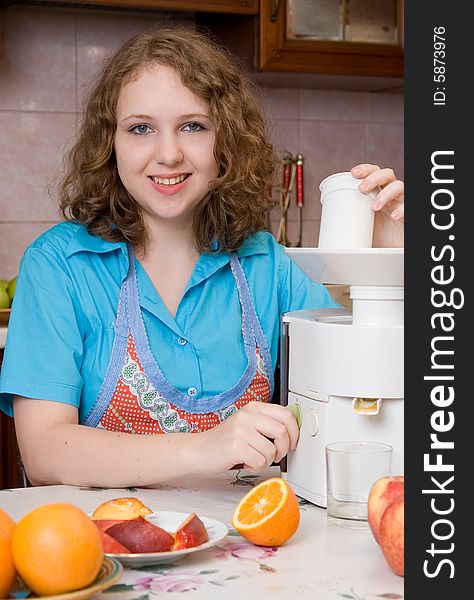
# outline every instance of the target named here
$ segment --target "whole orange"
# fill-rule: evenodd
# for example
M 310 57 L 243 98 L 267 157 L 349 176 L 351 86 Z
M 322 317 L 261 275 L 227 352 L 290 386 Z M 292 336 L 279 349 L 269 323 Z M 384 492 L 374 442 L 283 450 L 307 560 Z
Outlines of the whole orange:
M 92 583 L 99 572 L 103 559 L 103 551 L 99 531 L 86 514 L 76 506 L 66 503 L 45 504 L 32 510 L 17 523 L 12 536 L 12 551 L 14 563 L 19 574 L 28 586 L 38 595 L 51 595 L 60 594 L 85 587 Z
M 6 598 L 9 594 L 15 581 L 15 568 L 11 548 L 11 540 L 12 532 L 15 527 L 15 523 L 6 512 L 0 509 L 0 598 Z
M 0 508 L 0 530 L 2 530 L 11 537 L 13 530 L 15 526 L 15 523 L 11 517 L 4 510 Z

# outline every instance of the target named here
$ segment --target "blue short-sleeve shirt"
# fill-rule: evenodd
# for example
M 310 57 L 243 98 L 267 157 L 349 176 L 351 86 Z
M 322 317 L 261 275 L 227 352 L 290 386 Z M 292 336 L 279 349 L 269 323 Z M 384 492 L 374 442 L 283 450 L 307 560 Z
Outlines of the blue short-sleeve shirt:
M 62 402 L 77 407 L 81 422 L 95 403 L 109 364 L 114 336 L 114 327 L 120 289 L 128 270 L 128 257 L 126 243 L 105 241 L 88 233 L 82 225 L 66 222 L 55 226 L 39 237 L 26 251 L 22 259 L 9 326 L 0 382 L 0 408 L 11 416 L 13 395 Z M 245 368 L 247 360 L 242 339 L 239 297 L 227 253 L 201 254 L 173 319 L 140 263 L 135 258 L 140 304 L 150 347 L 156 361 L 170 384 L 184 393 L 191 388 L 196 388 L 196 399 L 222 393 L 236 384 Z M 338 307 L 324 286 L 311 281 L 288 256 L 270 233 L 262 231 L 247 239 L 237 252 L 247 280 L 258 317 L 269 344 L 273 369 L 277 361 L 280 321 L 282 313 L 305 308 Z

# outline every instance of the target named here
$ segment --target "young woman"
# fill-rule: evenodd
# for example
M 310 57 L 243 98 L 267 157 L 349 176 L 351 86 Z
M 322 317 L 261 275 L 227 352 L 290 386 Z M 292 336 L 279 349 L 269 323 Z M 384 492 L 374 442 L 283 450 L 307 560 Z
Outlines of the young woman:
M 277 163 L 248 82 L 226 53 L 202 35 L 188 30 L 164 28 L 153 34 L 133 37 L 109 60 L 88 100 L 78 141 L 69 156 L 68 168 L 61 188 L 60 203 L 66 221 L 47 231 L 28 248 L 22 260 L 1 379 L 2 408 L 15 417 L 18 442 L 27 474 L 33 484 L 71 484 L 118 487 L 151 485 L 194 472 L 217 474 L 239 464 L 258 473 L 296 447 L 299 428 L 287 408 L 271 403 L 281 315 L 289 310 L 336 306 L 325 288 L 308 280 L 265 229 L 271 205 L 271 184 Z M 365 192 L 383 186 L 376 203 L 375 244 L 402 245 L 403 185 L 390 170 L 362 164 L 352 170 Z

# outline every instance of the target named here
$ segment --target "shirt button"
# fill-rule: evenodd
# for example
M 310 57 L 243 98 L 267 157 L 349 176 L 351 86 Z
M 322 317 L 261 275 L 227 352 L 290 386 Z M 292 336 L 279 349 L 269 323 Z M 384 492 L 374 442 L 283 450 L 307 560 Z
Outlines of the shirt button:
M 194 387 L 189 387 L 187 391 L 188 396 L 193 397 L 197 395 L 197 389 Z
M 184 346 L 187 342 L 187 340 L 181 337 L 179 337 L 178 340 L 178 344 L 182 346 Z

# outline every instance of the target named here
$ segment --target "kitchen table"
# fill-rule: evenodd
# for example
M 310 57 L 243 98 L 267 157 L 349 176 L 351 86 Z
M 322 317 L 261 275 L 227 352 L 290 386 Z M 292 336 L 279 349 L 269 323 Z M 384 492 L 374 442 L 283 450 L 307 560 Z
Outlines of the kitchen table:
M 229 528 L 229 535 L 214 547 L 188 555 L 173 563 L 139 568 L 125 568 L 120 582 L 94 597 L 101 600 L 153 600 L 158 597 L 182 597 L 210 600 L 224 597 L 228 600 L 286 600 L 295 598 L 347 600 L 403 599 L 403 579 L 391 572 L 369 530 L 354 530 L 327 523 L 326 511 L 299 498 L 301 519 L 298 530 L 286 544 L 277 548 L 257 547 L 245 541 L 231 526 L 231 516 L 236 505 L 252 485 L 268 477 L 281 475 L 277 466 L 258 476 L 235 470 L 213 478 L 197 477 L 175 480 L 152 489 L 146 488 L 108 489 L 68 486 L 49 486 L 0 490 L 0 506 L 17 520 L 35 507 L 45 503 L 68 502 L 75 504 L 90 514 L 99 504 L 113 498 L 135 496 L 154 510 L 192 512 L 221 521 Z

